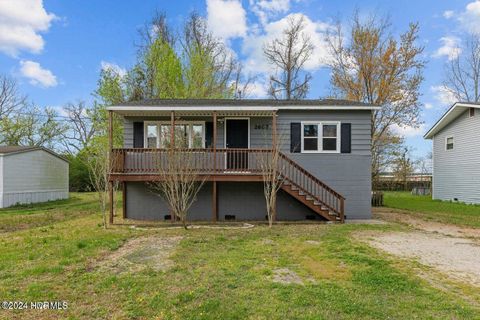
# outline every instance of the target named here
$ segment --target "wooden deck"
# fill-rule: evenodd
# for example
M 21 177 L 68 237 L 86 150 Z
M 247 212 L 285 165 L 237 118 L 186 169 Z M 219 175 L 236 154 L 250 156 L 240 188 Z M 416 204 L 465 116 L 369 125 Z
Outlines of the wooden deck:
M 252 181 L 259 182 L 263 181 L 262 166 L 266 157 L 271 157 L 272 149 L 178 149 L 174 151 L 189 159 L 188 168 L 194 171 L 199 180 L 214 181 L 216 191 L 216 182 L 226 181 L 241 182 Z M 282 153 L 280 153 L 278 170 L 284 181 L 283 190 L 324 218 L 330 221 L 344 222 L 344 204 L 345 198 L 327 185 L 311 174 L 305 169 Z M 112 168 L 109 181 L 131 182 L 136 181 L 161 181 L 165 175 L 161 170 L 168 160 L 168 150 L 162 149 L 132 148 L 112 149 Z

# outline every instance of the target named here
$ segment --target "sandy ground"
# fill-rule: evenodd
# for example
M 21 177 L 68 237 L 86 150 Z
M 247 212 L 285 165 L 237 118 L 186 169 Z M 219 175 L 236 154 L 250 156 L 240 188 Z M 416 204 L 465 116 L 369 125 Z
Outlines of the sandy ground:
M 118 249 L 102 258 L 102 259 L 94 263 L 92 267 L 101 270 L 107 269 L 116 273 L 121 273 L 136 272 L 147 268 L 151 268 L 155 271 L 163 271 L 167 270 L 173 266 L 173 261 L 169 259 L 171 254 L 179 243 L 182 237 L 169 237 L 150 236 L 132 239 L 128 241 Z
M 375 209 L 375 216 L 381 219 L 410 225 L 417 230 L 409 232 L 377 233 L 371 233 L 358 235 L 362 240 L 366 241 L 372 246 L 386 252 L 403 258 L 414 259 L 427 266 L 434 268 L 453 280 L 459 281 L 480 287 L 480 230 L 426 221 L 399 210 L 385 208 Z

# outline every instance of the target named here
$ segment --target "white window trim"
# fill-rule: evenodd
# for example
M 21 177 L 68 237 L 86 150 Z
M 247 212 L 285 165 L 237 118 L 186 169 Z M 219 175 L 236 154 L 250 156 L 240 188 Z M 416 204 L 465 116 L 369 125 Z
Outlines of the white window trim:
M 341 121 L 302 121 L 301 124 L 301 153 L 328 153 L 333 154 L 340 153 L 341 140 L 340 131 L 341 125 Z M 312 124 L 318 126 L 317 146 L 317 150 L 304 150 L 304 125 L 310 125 Z M 336 125 L 337 129 L 336 144 L 336 150 L 323 150 L 323 125 Z
M 453 135 L 449 136 L 446 136 L 445 139 L 445 151 L 451 151 L 455 149 L 455 140 Z M 452 138 L 453 140 L 453 145 L 452 149 L 448 149 L 447 146 L 448 142 L 447 144 L 449 138 Z
M 157 139 L 156 148 L 161 148 L 161 144 L 160 127 L 162 125 L 171 125 L 171 121 L 144 121 L 144 148 L 147 148 L 148 143 L 147 142 L 148 135 L 147 128 L 150 125 L 155 125 L 157 129 L 156 128 L 157 134 Z M 205 137 L 206 131 L 205 133 L 206 128 L 205 121 L 198 121 L 193 120 L 189 121 L 175 121 L 175 125 L 180 124 L 188 124 L 189 126 L 188 148 L 192 148 L 192 141 L 191 137 L 192 125 L 202 125 L 202 148 L 205 148 Z

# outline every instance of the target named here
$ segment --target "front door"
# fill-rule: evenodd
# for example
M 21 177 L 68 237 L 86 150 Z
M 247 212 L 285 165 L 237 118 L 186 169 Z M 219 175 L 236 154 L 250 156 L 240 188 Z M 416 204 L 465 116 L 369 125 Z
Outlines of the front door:
M 227 152 L 226 163 L 227 169 L 232 170 L 237 170 L 242 171 L 248 169 L 248 154 L 247 150 L 249 146 L 249 119 L 226 119 L 226 148 L 231 149 L 244 149 L 242 150 L 232 150 Z

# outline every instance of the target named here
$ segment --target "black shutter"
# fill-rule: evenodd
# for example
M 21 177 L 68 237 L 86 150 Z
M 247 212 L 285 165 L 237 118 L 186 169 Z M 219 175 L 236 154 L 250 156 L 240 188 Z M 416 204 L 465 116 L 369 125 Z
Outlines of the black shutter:
M 341 153 L 351 153 L 351 123 L 342 123 L 341 126 Z
M 290 152 L 293 153 L 300 153 L 301 149 L 301 123 L 291 123 L 291 135 L 290 139 L 291 141 Z
M 143 148 L 144 146 L 144 123 L 142 122 L 134 122 L 133 125 L 133 147 L 136 148 Z
M 205 147 L 208 148 L 213 148 L 213 122 L 206 122 L 205 125 Z

